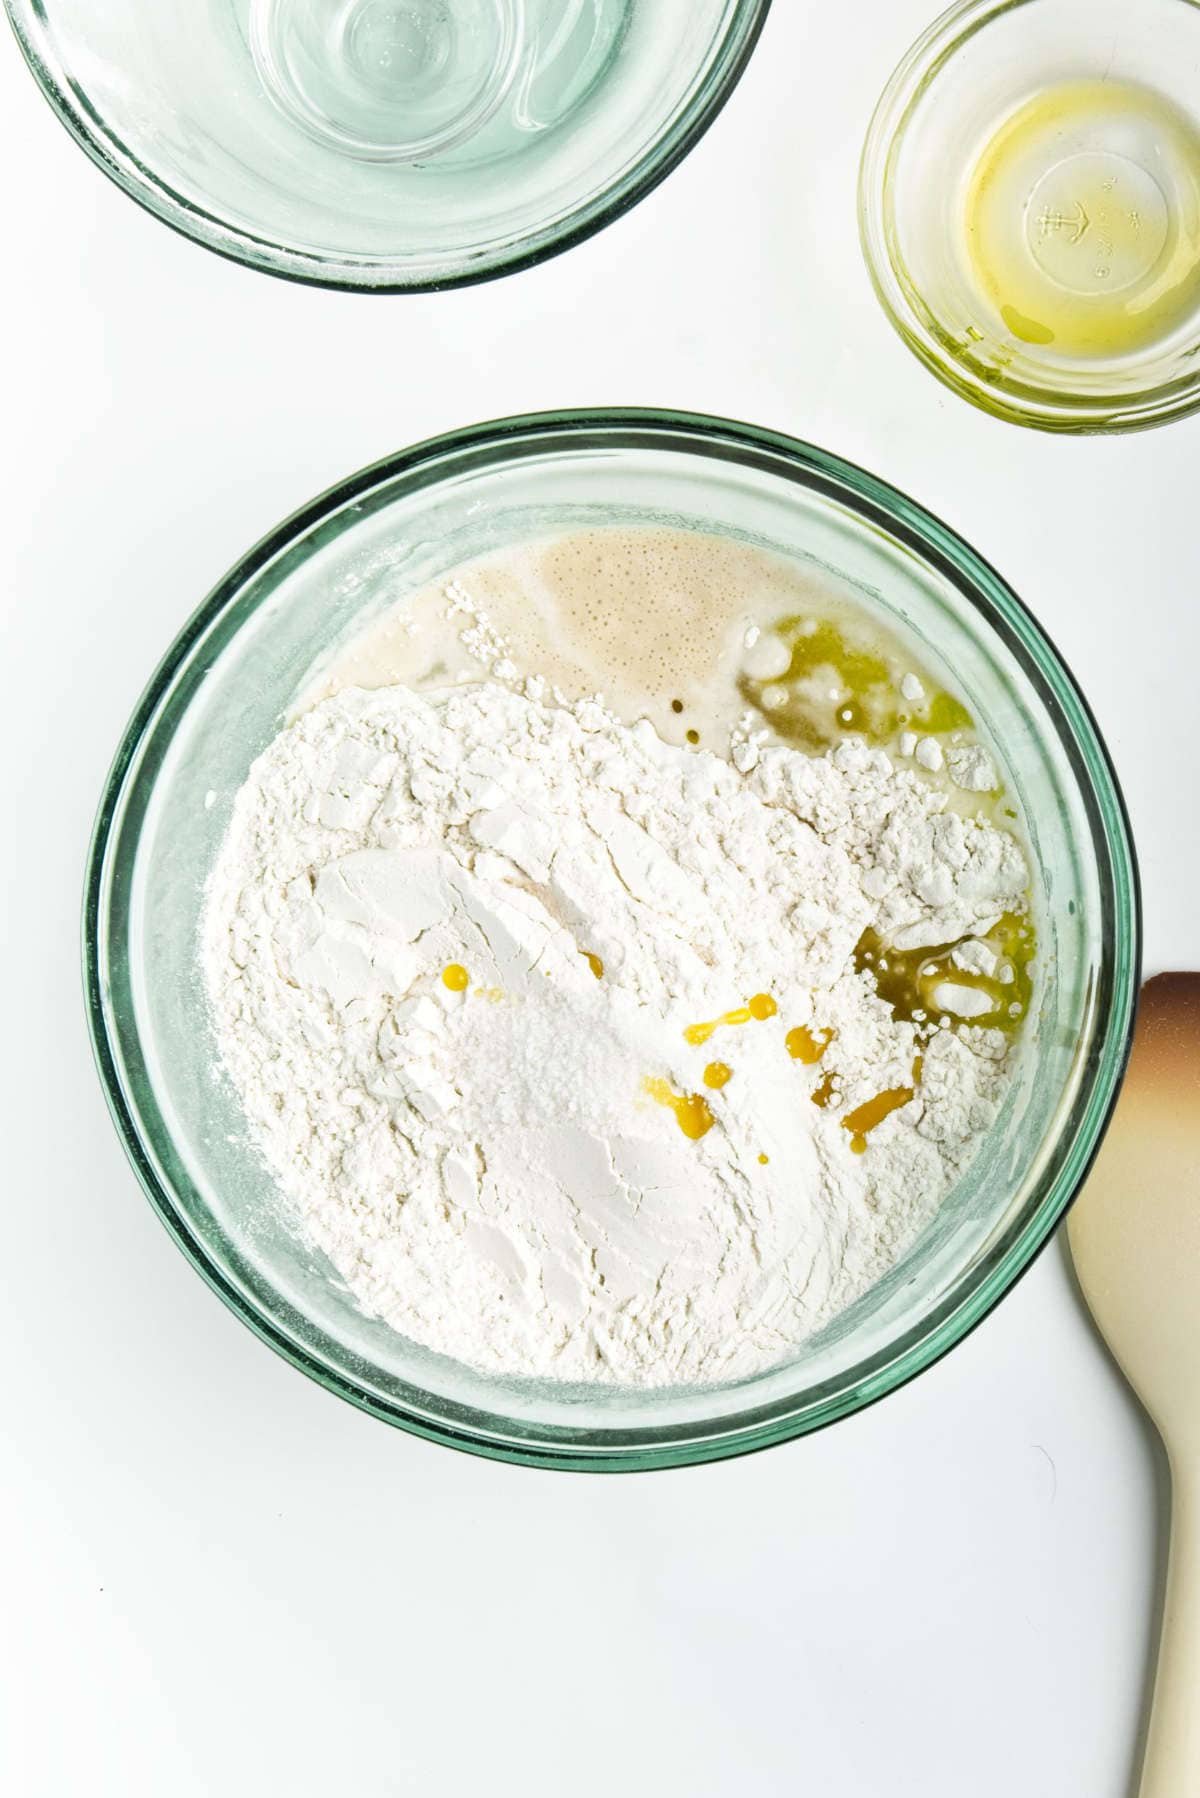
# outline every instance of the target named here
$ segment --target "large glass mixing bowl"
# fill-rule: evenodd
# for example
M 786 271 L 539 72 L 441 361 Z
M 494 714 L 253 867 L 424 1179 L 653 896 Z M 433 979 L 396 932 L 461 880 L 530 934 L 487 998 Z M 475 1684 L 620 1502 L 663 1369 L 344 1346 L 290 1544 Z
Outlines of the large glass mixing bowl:
M 532 264 L 595 231 L 645 195 L 695 144 L 736 83 L 760 31 L 770 0 L 188 0 L 185 6 L 146 0 L 4 0 L 20 44 L 48 100 L 96 164 L 152 213 L 211 249 L 275 274 L 332 286 L 379 291 L 420 290 L 474 281 Z
M 493 1456 L 561 1468 L 644 1469 L 731 1455 L 805 1432 L 865 1406 L 924 1368 L 960 1339 L 1019 1276 L 1053 1229 L 1090 1166 L 1114 1101 L 1129 1046 L 1139 968 L 1139 919 L 1134 851 L 1113 770 L 1086 705 L 1052 645 L 997 574 L 945 526 L 895 490 L 820 449 L 743 425 L 675 413 L 589 412 L 507 419 L 425 443 L 355 475 L 272 532 L 217 586 L 170 648 L 129 725 L 104 792 L 90 858 L 85 917 L 86 983 L 95 1050 L 110 1106 L 137 1175 L 176 1240 L 227 1304 L 298 1368 L 375 1415 L 431 1438 Z M 290 1233 L 228 1089 L 213 1077 L 213 1047 L 196 963 L 202 889 L 228 821 L 233 796 L 320 658 L 382 611 L 464 561 L 538 535 L 616 522 L 724 532 L 832 572 L 878 614 L 918 640 L 923 661 L 966 698 L 1025 819 L 1035 878 L 1039 981 L 1015 1081 L 973 1167 L 898 1266 L 787 1363 L 755 1378 L 706 1389 L 579 1388 L 487 1376 L 425 1350 L 359 1313 L 327 1264 Z

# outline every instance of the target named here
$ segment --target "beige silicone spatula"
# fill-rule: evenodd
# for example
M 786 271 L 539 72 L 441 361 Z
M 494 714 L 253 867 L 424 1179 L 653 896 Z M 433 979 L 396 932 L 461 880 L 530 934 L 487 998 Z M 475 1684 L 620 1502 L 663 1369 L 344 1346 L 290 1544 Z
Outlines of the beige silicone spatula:
M 1140 1798 L 1197 1798 L 1200 1793 L 1200 973 L 1167 973 L 1146 982 L 1142 993 L 1129 1072 L 1098 1160 L 1069 1220 L 1069 1241 L 1078 1276 L 1091 1311 L 1123 1371 L 1156 1425 L 1167 1449 L 1172 1479 L 1172 1518 L 1167 1590 L 1155 1691 Z

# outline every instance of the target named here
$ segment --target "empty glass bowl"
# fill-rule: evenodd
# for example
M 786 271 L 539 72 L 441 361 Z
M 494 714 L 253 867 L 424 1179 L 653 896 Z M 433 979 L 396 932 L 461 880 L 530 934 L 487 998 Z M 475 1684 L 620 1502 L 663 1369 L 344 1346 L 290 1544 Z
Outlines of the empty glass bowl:
M 1110 764 L 1086 706 L 1054 649 L 1002 580 L 946 527 L 893 489 L 817 448 L 743 425 L 675 413 L 590 412 L 507 419 L 405 450 L 316 500 L 247 553 L 188 623 L 153 677 L 121 744 L 102 802 L 88 868 L 85 931 L 87 989 L 95 1051 L 113 1115 L 140 1180 L 177 1241 L 227 1304 L 298 1368 L 375 1415 L 433 1439 L 501 1458 L 563 1468 L 643 1468 L 699 1461 L 763 1446 L 842 1417 L 890 1391 L 956 1343 L 1018 1277 L 1056 1224 L 1086 1172 L 1110 1114 L 1128 1049 L 1138 974 L 1138 889 L 1129 832 Z M 971 1170 L 895 1269 L 784 1365 L 753 1379 L 706 1389 L 580 1388 L 488 1376 L 421 1348 L 359 1312 L 329 1266 L 291 1233 L 226 1084 L 214 1079 L 214 1054 L 196 962 L 202 887 L 228 823 L 233 796 L 322 657 L 397 601 L 467 560 L 540 535 L 599 525 L 664 525 L 730 534 L 831 572 L 899 632 L 917 637 L 921 659 L 965 698 L 1027 823 L 1036 890 L 1039 982 L 1013 1087 Z
M 104 0 L 4 0 L 21 46 L 51 105 L 99 167 L 151 212 L 204 245 L 269 272 L 334 286 L 387 291 L 434 288 L 482 279 L 533 263 L 600 228 L 650 190 L 696 142 L 736 83 L 768 12 L 765 0 L 358 0 Z
M 860 180 L 860 226 L 868 266 L 885 311 L 910 347 L 950 388 L 1006 420 L 1063 432 L 1115 431 L 1162 423 L 1200 406 L 1200 8 L 1194 0 L 961 0 L 938 19 L 902 59 L 879 103 L 865 143 Z

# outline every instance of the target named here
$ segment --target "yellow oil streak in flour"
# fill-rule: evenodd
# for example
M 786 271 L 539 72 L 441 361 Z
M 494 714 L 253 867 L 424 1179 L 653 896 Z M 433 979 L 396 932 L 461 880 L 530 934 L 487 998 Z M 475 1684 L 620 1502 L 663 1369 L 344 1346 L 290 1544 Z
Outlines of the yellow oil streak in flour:
M 657 1103 L 673 1111 L 680 1129 L 690 1140 L 700 1140 L 714 1124 L 715 1119 L 706 1099 L 701 1094 L 678 1094 L 664 1078 L 648 1076 L 642 1082 L 643 1091 Z
M 785 1041 L 788 1052 L 791 1056 L 805 1064 L 814 1064 L 818 1062 L 833 1038 L 833 1033 L 827 1031 L 816 1037 L 806 1026 L 797 1026 L 788 1031 Z
M 905 665 L 868 641 L 855 638 L 832 620 L 802 613 L 781 619 L 773 628 L 788 659 L 786 667 L 764 680 L 742 673 L 738 690 L 780 736 L 817 755 L 853 734 L 879 746 L 891 742 L 903 727 L 932 736 L 971 729 L 973 720 L 964 705 L 928 677 L 921 683 L 923 697 L 919 703 L 905 702 L 899 688 Z
M 953 956 L 970 937 L 904 951 L 887 945 L 873 928 L 864 932 L 855 949 L 856 971 L 871 973 L 878 996 L 891 1006 L 894 1019 L 914 1021 L 938 1016 L 937 988 L 944 983 L 981 993 L 989 1003 L 987 1009 L 971 1017 L 972 1024 L 1016 1034 L 1031 1005 L 1037 942 L 1035 925 L 1030 917 L 1006 911 L 982 940 L 996 957 L 995 973 L 985 974 L 958 967 Z
M 866 1151 L 867 1135 L 894 1111 L 909 1103 L 915 1095 L 915 1090 L 920 1078 L 922 1059 L 919 1055 L 913 1064 L 913 1085 L 885 1090 L 859 1105 L 841 1119 L 841 1125 L 851 1133 L 851 1151 L 860 1154 Z
M 835 1081 L 832 1073 L 827 1073 L 816 1088 L 812 1091 L 811 1097 L 814 1104 L 823 1109 L 829 1106 L 835 1095 Z
M 688 1043 L 695 1046 L 704 1045 L 719 1027 L 739 1027 L 752 1021 L 763 1021 L 775 1015 L 778 1009 L 776 1001 L 770 994 L 760 993 L 755 995 L 743 1006 L 735 1008 L 714 1019 L 701 1022 L 685 1027 L 683 1034 Z
M 866 1151 L 868 1134 L 893 1112 L 913 1099 L 921 1075 L 922 1057 L 918 1055 L 914 1062 L 911 1086 L 887 1089 L 861 1103 L 841 1118 L 840 1123 L 851 1135 L 850 1149 L 858 1155 Z M 788 1032 L 787 1046 L 794 1059 L 812 1065 L 821 1058 L 835 1034 L 828 1031 L 820 1041 L 802 1025 Z M 837 1096 L 834 1074 L 828 1072 L 811 1094 L 812 1101 L 820 1108 L 827 1108 Z

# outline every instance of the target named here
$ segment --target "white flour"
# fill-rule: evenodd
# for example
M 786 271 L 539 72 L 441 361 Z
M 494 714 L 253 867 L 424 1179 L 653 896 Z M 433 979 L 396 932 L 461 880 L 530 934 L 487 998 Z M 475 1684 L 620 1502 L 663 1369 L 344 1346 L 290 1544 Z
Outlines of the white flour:
M 490 682 L 440 693 L 346 690 L 298 719 L 261 755 L 240 795 L 209 889 L 202 958 L 220 1053 L 261 1151 L 305 1234 L 331 1261 L 362 1308 L 427 1346 L 496 1373 L 649 1385 L 739 1377 L 777 1361 L 890 1267 L 971 1158 L 1006 1082 L 1003 1036 L 963 1026 L 931 1029 L 916 1097 L 873 1130 L 866 1153 L 855 1154 L 839 1113 L 911 1080 L 917 1036 L 853 969 L 853 949 L 868 924 L 900 946 L 968 938 L 1023 902 L 1029 871 L 1012 837 L 950 811 L 921 776 L 856 743 L 818 759 L 756 744 L 745 773 L 714 755 L 665 746 L 647 724 L 626 728 L 595 704 L 548 705 L 537 681 L 519 693 Z M 644 1090 L 646 1077 L 708 1098 L 715 1123 L 696 1141 Z M 777 1016 L 720 1029 L 701 1047 L 682 1034 L 760 992 L 777 1000 Z M 797 1024 L 835 1035 L 817 1066 L 791 1058 L 785 1036 Z M 733 1070 L 722 1090 L 706 1092 L 702 1071 L 716 1058 Z M 469 989 L 452 993 L 441 976 L 452 963 L 468 971 Z M 838 1103 L 822 1109 L 809 1096 L 830 1075 Z

